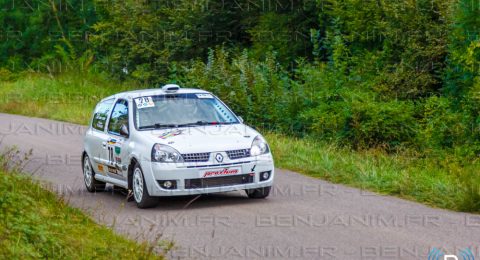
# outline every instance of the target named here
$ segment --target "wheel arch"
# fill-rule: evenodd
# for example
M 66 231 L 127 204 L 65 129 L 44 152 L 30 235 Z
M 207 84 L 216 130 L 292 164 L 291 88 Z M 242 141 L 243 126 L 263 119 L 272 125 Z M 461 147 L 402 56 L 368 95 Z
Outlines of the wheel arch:
M 133 156 L 130 160 L 128 167 L 127 182 L 128 188 L 129 190 L 132 189 L 133 175 L 133 171 L 136 164 L 140 162 L 134 157 Z
M 90 157 L 86 151 L 83 151 L 82 153 L 82 157 L 80 158 L 82 158 L 81 162 L 82 170 L 83 171 L 85 161 L 85 157 L 88 156 L 90 159 L 91 170 L 94 177 L 95 179 L 96 172 L 91 162 L 91 158 Z
M 88 155 L 86 151 L 83 151 L 82 154 L 81 158 L 81 162 L 82 170 L 84 166 L 85 156 L 87 156 Z

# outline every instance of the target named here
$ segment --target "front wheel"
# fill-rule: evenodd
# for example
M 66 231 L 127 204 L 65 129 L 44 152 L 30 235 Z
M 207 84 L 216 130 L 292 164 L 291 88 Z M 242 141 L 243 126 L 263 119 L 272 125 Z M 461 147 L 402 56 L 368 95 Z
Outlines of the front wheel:
M 248 197 L 254 199 L 261 199 L 265 198 L 269 195 L 271 188 L 270 186 L 266 187 L 265 187 L 253 189 L 249 189 L 245 190 Z
M 132 184 L 133 196 L 138 208 L 148 208 L 153 207 L 157 204 L 157 200 L 156 198 L 149 195 L 147 189 L 145 181 L 143 176 L 143 172 L 139 164 L 137 163 L 134 167 L 133 173 Z
M 83 163 L 84 182 L 88 191 L 91 192 L 101 191 L 105 190 L 106 183 L 99 181 L 95 179 L 95 173 L 91 165 L 88 155 L 85 155 Z

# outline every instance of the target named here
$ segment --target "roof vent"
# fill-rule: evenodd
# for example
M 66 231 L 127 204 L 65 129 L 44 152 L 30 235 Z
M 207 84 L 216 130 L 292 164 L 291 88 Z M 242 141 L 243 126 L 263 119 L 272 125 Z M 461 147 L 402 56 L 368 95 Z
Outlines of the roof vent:
M 162 90 L 169 93 L 176 92 L 181 88 L 178 85 L 174 84 L 167 84 L 162 87 Z

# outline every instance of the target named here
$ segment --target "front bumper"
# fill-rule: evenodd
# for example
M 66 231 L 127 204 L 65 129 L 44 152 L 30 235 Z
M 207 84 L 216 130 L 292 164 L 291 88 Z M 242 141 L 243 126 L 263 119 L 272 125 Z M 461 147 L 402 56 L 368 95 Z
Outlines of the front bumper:
M 148 161 L 144 161 L 142 167 L 148 192 L 150 196 L 175 196 L 188 195 L 205 194 L 257 188 L 272 186 L 274 177 L 274 164 L 271 154 L 228 161 L 220 164 L 212 162 L 200 163 L 189 163 L 177 164 L 159 163 Z M 207 171 L 219 171 L 217 170 L 232 169 L 238 170 L 236 174 L 226 176 L 242 175 L 248 175 L 252 177 L 249 183 L 223 184 L 213 187 L 187 187 L 191 179 L 203 179 L 220 178 L 225 177 L 225 175 L 220 176 L 204 177 Z M 176 181 L 175 189 L 166 189 L 161 186 L 160 182 L 165 180 Z M 260 173 L 270 171 L 270 177 L 266 180 L 260 181 Z

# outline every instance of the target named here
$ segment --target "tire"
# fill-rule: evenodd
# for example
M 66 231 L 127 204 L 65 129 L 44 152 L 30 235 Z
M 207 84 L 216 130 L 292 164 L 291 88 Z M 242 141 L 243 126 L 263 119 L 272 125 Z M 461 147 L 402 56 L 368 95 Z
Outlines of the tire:
M 269 194 L 271 189 L 271 188 L 269 185 L 268 187 L 264 187 L 255 189 L 249 189 L 245 190 L 248 197 L 252 199 L 263 199 L 270 195 Z
M 132 188 L 134 201 L 136 202 L 138 208 L 150 208 L 156 206 L 158 201 L 157 198 L 153 197 L 148 194 L 147 187 L 143 174 L 143 172 L 139 164 L 137 162 L 133 169 L 132 184 Z
M 106 183 L 99 181 L 95 179 L 95 172 L 92 167 L 89 159 L 88 155 L 85 155 L 82 166 L 83 166 L 84 183 L 88 191 L 91 192 L 104 191 L 105 189 Z

